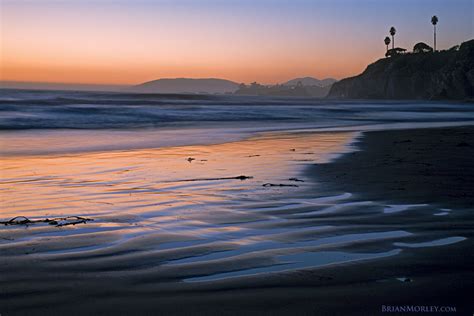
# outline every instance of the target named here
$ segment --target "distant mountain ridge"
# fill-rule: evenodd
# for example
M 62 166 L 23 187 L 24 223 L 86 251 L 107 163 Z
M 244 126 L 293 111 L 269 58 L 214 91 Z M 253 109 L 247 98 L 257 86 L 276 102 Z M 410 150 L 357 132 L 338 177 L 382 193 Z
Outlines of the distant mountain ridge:
M 332 78 L 328 78 L 321 80 L 311 77 L 302 77 L 293 79 L 281 84 L 271 85 L 263 85 L 256 82 L 249 85 L 241 84 L 235 94 L 242 95 L 272 96 L 306 97 L 321 98 L 326 97 L 332 86 L 337 80 Z
M 233 94 L 241 95 L 264 96 L 276 96 L 299 97 L 305 97 L 322 98 L 326 97 L 332 85 L 322 87 L 318 85 L 308 85 L 298 84 L 298 80 L 296 85 L 285 85 L 281 84 L 275 85 L 262 85 L 255 82 L 249 85 L 241 84 L 238 90 Z
M 303 86 L 315 86 L 326 87 L 331 85 L 338 81 L 337 80 L 333 78 L 326 78 L 321 80 L 313 77 L 303 77 L 301 78 L 297 78 L 290 80 L 285 83 L 282 84 L 285 86 L 295 86 L 300 82 L 301 82 Z
M 282 84 L 270 85 L 261 85 L 254 83 L 248 86 L 228 80 L 215 78 L 203 78 L 199 79 L 185 78 L 164 78 L 146 82 L 126 89 L 125 91 L 143 93 L 162 93 L 166 94 L 170 93 L 181 94 L 229 94 L 260 95 L 315 97 L 325 97 L 329 91 L 332 84 L 338 80 L 330 78 L 321 80 L 311 77 L 305 77 L 303 78 L 296 78 Z M 297 86 L 301 81 L 302 87 Z
M 164 78 L 143 83 L 132 87 L 126 90 L 133 92 L 150 93 L 204 93 L 217 94 L 232 93 L 238 89 L 239 84 L 229 80 L 213 78 L 201 78 L 197 79 L 187 78 Z

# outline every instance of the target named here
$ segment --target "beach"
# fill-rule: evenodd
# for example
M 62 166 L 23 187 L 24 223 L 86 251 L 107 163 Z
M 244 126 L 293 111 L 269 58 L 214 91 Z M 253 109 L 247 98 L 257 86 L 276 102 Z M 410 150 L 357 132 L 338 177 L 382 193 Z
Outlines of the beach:
M 83 314 L 91 311 L 122 314 L 144 313 L 189 314 L 197 311 L 206 314 L 253 312 L 257 314 L 312 313 L 356 314 L 379 313 L 382 305 L 423 305 L 454 306 L 460 311 L 468 311 L 472 306 L 469 294 L 473 287 L 472 276 L 472 185 L 471 140 L 474 132 L 473 127 L 368 132 L 354 140 L 354 133 L 280 133 L 228 144 L 120 152 L 2 159 L 2 217 L 27 216 L 31 218 L 79 215 L 93 218 L 94 222 L 61 228 L 42 225 L 2 227 L 1 236 L 3 309 L 7 314 Z M 420 168 L 410 169 L 408 165 L 429 163 L 437 167 L 449 166 L 449 170 L 428 173 Z M 254 177 L 246 180 L 212 180 L 242 174 Z M 394 177 L 395 170 L 408 170 L 406 176 Z M 265 183 L 295 185 L 287 187 L 269 187 Z M 391 188 L 406 180 L 405 190 Z M 329 163 L 328 154 L 343 154 Z M 421 180 L 412 187 L 412 183 L 410 175 Z
M 254 1 L 126 0 L 104 1 L 0 0 L 0 316 L 150 316 L 271 316 L 474 315 L 474 0 L 441 1 L 261 0 Z
M 395 121 L 389 105 L 357 104 L 351 105 L 315 105 L 336 118 L 307 129 L 308 122 L 285 121 L 283 125 L 243 121 L 244 130 L 215 127 L 211 130 L 198 125 L 180 129 L 126 130 L 97 129 L 85 130 L 44 129 L 4 130 L 2 134 L 1 180 L 0 184 L 2 207 L 0 219 L 7 224 L 0 226 L 0 314 L 7 315 L 117 314 L 122 315 L 216 315 L 227 314 L 284 315 L 372 315 L 383 314 L 383 306 L 419 306 L 454 309 L 461 315 L 472 313 L 473 306 L 470 294 L 474 290 L 472 242 L 473 238 L 473 125 L 448 116 L 460 117 L 464 105 L 422 104 L 423 108 L 460 108 L 460 113 L 449 112 L 440 120 L 438 112 L 425 110 L 418 122 L 406 121 L 402 112 Z M 343 125 L 358 107 L 370 108 L 374 121 L 368 125 Z M 303 108 L 293 108 L 291 114 L 296 116 L 308 110 L 308 100 L 301 100 Z M 225 107 L 205 104 L 205 111 L 224 111 Z M 267 115 L 273 108 L 266 104 L 255 109 Z M 78 216 L 85 220 L 75 224 L 68 216 Z M 393 120 L 388 125 L 380 115 L 386 115 Z M 170 144 L 175 133 L 180 141 Z M 462 119 L 471 119 L 469 110 Z M 36 118 L 32 124 L 43 124 Z

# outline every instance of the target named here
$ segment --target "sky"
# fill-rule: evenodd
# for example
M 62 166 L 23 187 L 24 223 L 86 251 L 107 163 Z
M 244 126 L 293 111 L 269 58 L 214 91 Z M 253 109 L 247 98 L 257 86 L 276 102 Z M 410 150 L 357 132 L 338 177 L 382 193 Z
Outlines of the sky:
M 432 14 L 439 16 L 437 49 L 446 49 L 474 37 L 474 0 L 238 0 L 0 0 L 0 80 L 94 84 L 135 84 L 160 78 L 221 78 L 247 83 L 255 81 L 269 84 L 283 82 L 296 77 L 309 76 L 320 78 L 332 77 L 339 79 L 361 73 L 368 64 L 384 56 L 385 50 L 383 41 L 391 25 L 396 27 L 395 45 L 411 49 L 415 43 L 422 41 L 433 45 L 433 27 L 430 22 Z

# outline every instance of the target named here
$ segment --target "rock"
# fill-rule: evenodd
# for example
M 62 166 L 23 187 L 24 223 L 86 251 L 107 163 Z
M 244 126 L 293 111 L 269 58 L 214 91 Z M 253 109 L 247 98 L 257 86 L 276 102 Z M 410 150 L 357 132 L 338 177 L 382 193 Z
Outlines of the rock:
M 474 98 L 474 39 L 461 44 L 459 50 L 445 51 L 440 51 L 432 53 L 407 54 L 381 59 L 368 66 L 363 73 L 355 77 L 347 78 L 335 83 L 328 94 L 328 98 L 359 99 L 419 99 L 432 100 L 441 99 L 466 100 Z

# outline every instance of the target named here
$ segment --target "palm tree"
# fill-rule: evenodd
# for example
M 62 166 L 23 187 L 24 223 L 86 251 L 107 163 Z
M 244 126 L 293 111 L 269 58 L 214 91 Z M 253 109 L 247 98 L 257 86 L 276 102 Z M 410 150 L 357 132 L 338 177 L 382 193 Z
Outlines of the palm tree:
M 433 24 L 434 28 L 434 51 L 436 51 L 436 26 L 438 22 L 438 17 L 436 15 L 431 18 L 431 23 Z
M 388 47 L 391 42 L 390 38 L 387 36 L 386 38 L 385 36 L 384 43 L 385 43 L 387 52 L 388 52 Z
M 396 31 L 395 27 L 392 26 L 389 31 L 389 32 L 392 37 L 392 49 L 394 49 L 394 37 L 396 33 Z

